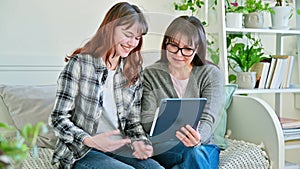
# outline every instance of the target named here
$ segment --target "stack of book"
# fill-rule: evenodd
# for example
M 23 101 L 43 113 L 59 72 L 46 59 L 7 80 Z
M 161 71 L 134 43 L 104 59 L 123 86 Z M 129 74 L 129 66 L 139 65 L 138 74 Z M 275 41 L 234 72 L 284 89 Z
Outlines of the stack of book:
M 285 168 L 283 169 L 300 169 L 300 166 L 295 163 L 287 161 L 285 161 Z
M 285 141 L 296 140 L 300 140 L 300 120 L 291 118 L 288 118 L 280 117 L 279 120 L 282 126 L 284 137 Z
M 261 62 L 255 64 L 251 69 L 251 71 L 257 72 L 256 76 L 257 76 L 256 88 L 267 89 L 271 89 L 288 88 L 290 87 L 292 72 L 293 72 L 294 58 L 293 56 L 285 55 L 275 55 L 270 58 Z

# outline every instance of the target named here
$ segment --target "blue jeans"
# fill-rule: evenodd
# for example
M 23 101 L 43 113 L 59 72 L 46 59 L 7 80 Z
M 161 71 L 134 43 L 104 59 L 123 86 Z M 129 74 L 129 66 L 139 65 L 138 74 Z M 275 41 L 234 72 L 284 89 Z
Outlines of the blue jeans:
M 114 153 L 106 153 L 99 151 L 95 149 L 91 149 L 85 156 L 79 160 L 75 162 L 73 169 L 164 169 L 159 163 L 150 158 L 146 160 L 139 160 L 133 157 L 118 155 Z
M 206 145 L 202 145 L 198 147 L 188 147 L 184 146 L 181 142 L 177 144 L 177 145 L 170 149 L 157 155 L 153 156 L 153 159 L 160 163 L 160 164 L 166 168 L 171 168 L 176 169 L 174 168 L 189 169 L 218 169 L 220 148 L 217 146 L 213 144 Z M 155 145 L 154 147 L 154 151 L 155 151 L 156 147 Z

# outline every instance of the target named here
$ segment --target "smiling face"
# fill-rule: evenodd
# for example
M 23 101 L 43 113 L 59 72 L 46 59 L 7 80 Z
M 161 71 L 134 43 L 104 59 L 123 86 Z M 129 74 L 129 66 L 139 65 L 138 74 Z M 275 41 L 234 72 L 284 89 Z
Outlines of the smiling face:
M 116 54 L 116 56 L 127 57 L 132 50 L 137 47 L 140 41 L 142 35 L 139 33 L 138 32 L 139 28 L 138 24 L 133 24 L 132 26 L 128 28 L 128 25 L 125 25 L 117 26 L 114 31 L 114 39 Z
M 167 58 L 169 65 L 170 66 L 177 69 L 184 68 L 191 68 L 192 66 L 192 62 L 195 55 L 195 52 L 196 48 L 194 44 L 190 44 L 188 43 L 189 41 L 187 37 L 185 36 L 177 34 L 171 42 L 168 42 L 168 45 L 166 46 Z M 178 51 L 176 53 L 176 47 Z

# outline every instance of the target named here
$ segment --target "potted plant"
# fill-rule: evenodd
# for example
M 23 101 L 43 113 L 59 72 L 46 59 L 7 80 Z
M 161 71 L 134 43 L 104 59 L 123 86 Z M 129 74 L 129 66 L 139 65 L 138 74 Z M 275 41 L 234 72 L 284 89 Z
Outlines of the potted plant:
M 244 15 L 244 26 L 247 28 L 262 28 L 264 23 L 264 17 L 263 12 L 267 12 L 274 13 L 274 12 L 270 6 L 269 8 L 269 3 L 263 3 L 262 0 L 246 0 L 244 6 L 244 7 L 247 11 L 247 14 Z
M 276 3 L 274 7 L 272 7 L 272 9 L 274 12 L 275 13 L 271 13 L 271 17 L 272 29 L 289 29 L 289 19 L 291 18 L 293 9 L 289 4 L 287 1 L 281 0 L 276 0 Z
M 246 13 L 247 13 L 247 11 L 244 7 L 244 6 L 239 5 L 237 1 L 231 2 L 229 1 L 231 0 L 226 0 L 226 6 L 225 10 L 226 16 L 226 27 L 231 28 L 242 28 L 243 18 L 243 14 Z
M 256 72 L 251 72 L 251 68 L 254 64 L 266 59 L 267 57 L 264 56 L 264 49 L 261 43 L 260 39 L 251 37 L 250 33 L 247 34 L 242 35 L 238 36 L 243 38 L 247 42 L 240 42 L 230 43 L 229 48 L 230 49 L 228 55 L 229 66 L 237 73 L 237 77 L 236 80 L 238 84 L 239 88 L 254 88 L 256 81 Z M 237 39 L 242 40 L 241 38 L 237 38 Z M 231 41 L 233 40 L 232 38 Z
M 175 11 L 184 11 L 189 12 L 191 13 L 187 15 L 191 15 L 194 16 L 198 15 L 198 16 L 202 22 L 203 25 L 207 25 L 208 17 L 208 13 L 207 9 L 203 9 L 205 4 L 205 1 L 203 0 L 180 0 L 180 2 L 179 3 L 178 0 L 175 2 L 173 2 L 173 4 Z M 215 5 L 216 6 L 218 1 L 216 0 L 214 0 L 213 3 L 213 5 L 209 6 L 213 9 L 215 9 Z M 206 4 L 207 6 L 209 5 L 207 4 Z
M 198 8 L 200 8 L 204 5 L 204 1 L 198 0 L 184 0 L 181 2 L 174 2 L 174 6 L 175 10 L 182 11 L 186 11 L 190 10 L 191 11 L 191 15 L 194 15 Z
M 21 168 L 22 162 L 24 160 L 28 157 L 30 152 L 33 152 L 33 156 L 37 156 L 37 148 L 36 144 L 39 132 L 40 133 L 45 133 L 47 132 L 47 128 L 45 124 L 42 122 L 40 122 L 34 125 L 28 124 L 26 125 L 19 131 L 15 128 L 6 124 L 7 123 L 0 123 L 0 127 L 1 131 L 0 136 L 0 168 Z

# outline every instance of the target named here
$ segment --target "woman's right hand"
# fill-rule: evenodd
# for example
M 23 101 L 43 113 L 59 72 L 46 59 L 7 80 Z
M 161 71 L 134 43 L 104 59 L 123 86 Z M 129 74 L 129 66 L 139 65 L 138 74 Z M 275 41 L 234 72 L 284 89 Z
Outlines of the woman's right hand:
M 105 152 L 111 152 L 127 144 L 131 143 L 131 140 L 128 138 L 123 139 L 119 140 L 113 140 L 109 138 L 111 136 L 120 134 L 120 131 L 118 130 L 114 130 L 112 131 L 111 131 L 99 134 L 96 135 L 91 137 L 87 137 L 83 140 L 83 144 L 85 144 L 85 145 L 99 150 Z

